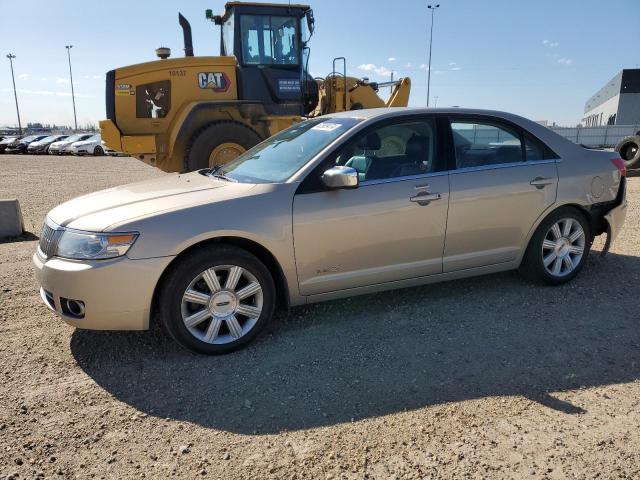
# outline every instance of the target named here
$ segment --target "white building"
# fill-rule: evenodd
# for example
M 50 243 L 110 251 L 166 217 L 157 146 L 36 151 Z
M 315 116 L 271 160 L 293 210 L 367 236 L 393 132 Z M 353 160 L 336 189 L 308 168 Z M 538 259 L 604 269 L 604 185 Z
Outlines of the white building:
M 584 115 L 581 123 L 585 126 L 620 125 L 631 125 L 640 124 L 640 69 L 623 69 L 586 102 Z

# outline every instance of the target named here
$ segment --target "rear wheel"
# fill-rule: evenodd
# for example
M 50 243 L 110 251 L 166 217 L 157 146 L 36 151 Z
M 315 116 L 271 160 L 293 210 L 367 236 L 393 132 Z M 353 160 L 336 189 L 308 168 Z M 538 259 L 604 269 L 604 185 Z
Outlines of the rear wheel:
M 192 171 L 228 163 L 245 151 L 253 147 L 262 140 L 256 132 L 247 126 L 234 122 L 224 121 L 214 123 L 203 130 L 196 136 L 187 153 L 187 170 Z
M 568 207 L 560 209 L 554 212 L 542 222 L 532 237 L 519 270 L 523 276 L 533 281 L 555 285 L 568 282 L 576 276 L 583 267 L 589 253 L 592 242 L 592 236 L 589 224 L 584 215 L 577 210 Z
M 160 317 L 167 331 L 180 345 L 195 352 L 207 354 L 222 354 L 231 352 L 245 346 L 256 337 L 272 317 L 275 305 L 275 285 L 267 268 L 252 254 L 236 247 L 224 246 L 199 250 L 183 258 L 168 275 L 160 289 L 158 301 Z

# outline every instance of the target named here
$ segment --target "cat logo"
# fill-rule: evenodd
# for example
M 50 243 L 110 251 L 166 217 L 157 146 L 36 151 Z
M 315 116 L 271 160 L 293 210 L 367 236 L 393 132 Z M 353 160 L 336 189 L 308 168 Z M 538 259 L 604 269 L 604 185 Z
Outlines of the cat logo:
M 198 74 L 198 82 L 199 88 L 204 89 L 210 89 L 216 92 L 226 92 L 229 88 L 230 83 L 227 75 L 223 72 L 202 72 Z

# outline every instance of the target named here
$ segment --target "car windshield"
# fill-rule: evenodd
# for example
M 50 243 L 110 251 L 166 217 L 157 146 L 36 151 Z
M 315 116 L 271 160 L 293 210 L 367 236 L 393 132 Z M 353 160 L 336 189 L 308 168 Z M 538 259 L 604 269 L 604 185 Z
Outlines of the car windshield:
M 38 138 L 38 136 L 37 135 L 33 135 L 31 136 L 27 136 L 20 140 L 22 142 L 29 142 L 34 140 Z
M 245 183 L 275 183 L 284 182 L 308 162 L 324 148 L 360 121 L 353 118 L 319 118 L 299 123 L 260 143 L 223 167 L 223 171 L 213 170 L 214 174 L 222 174 L 233 180 Z
M 76 135 L 72 135 L 63 140 L 66 142 L 70 142 L 79 141 L 83 136 L 84 135 L 77 134 Z
M 51 136 L 48 136 L 41 140 L 43 143 L 46 142 L 52 142 L 59 138 L 59 135 L 55 135 Z

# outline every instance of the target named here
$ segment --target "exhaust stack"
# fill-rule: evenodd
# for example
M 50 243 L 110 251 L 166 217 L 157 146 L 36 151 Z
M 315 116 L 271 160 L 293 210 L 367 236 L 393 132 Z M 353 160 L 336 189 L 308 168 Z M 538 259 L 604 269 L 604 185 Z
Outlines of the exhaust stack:
M 194 56 L 192 40 L 192 36 L 191 29 L 190 25 L 187 19 L 179 12 L 179 23 L 183 30 L 184 46 L 185 56 L 187 57 Z

